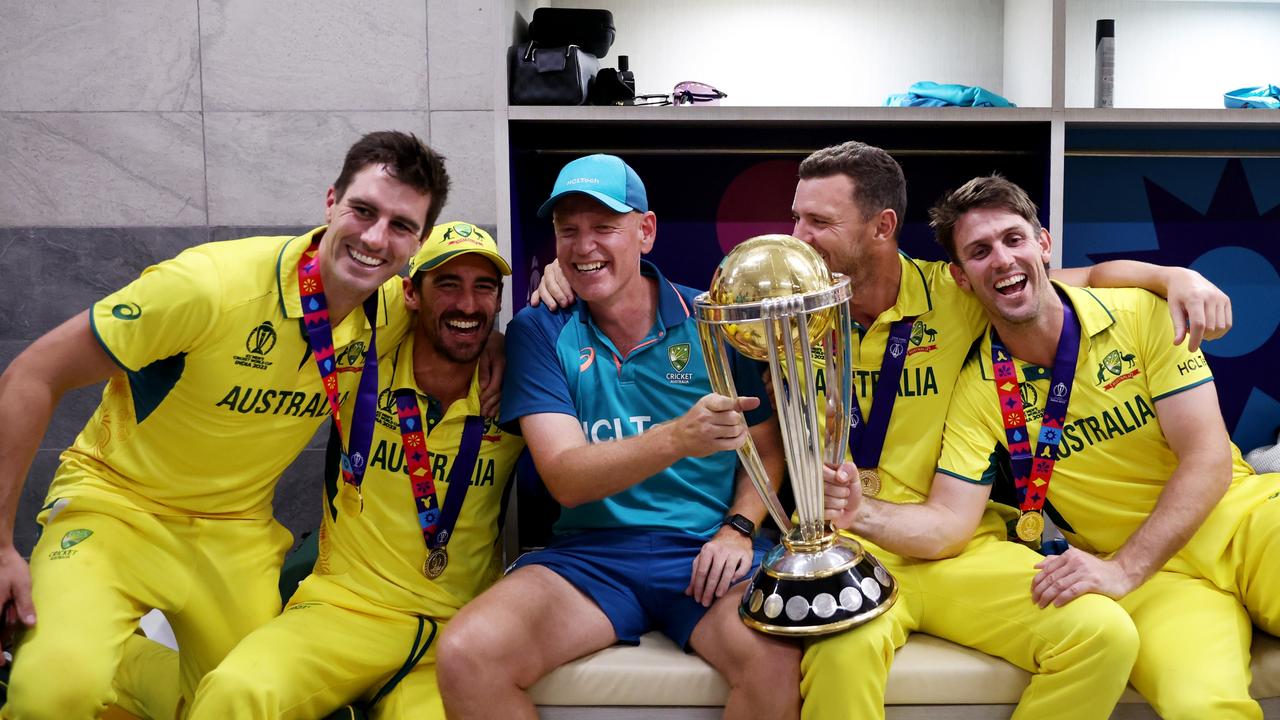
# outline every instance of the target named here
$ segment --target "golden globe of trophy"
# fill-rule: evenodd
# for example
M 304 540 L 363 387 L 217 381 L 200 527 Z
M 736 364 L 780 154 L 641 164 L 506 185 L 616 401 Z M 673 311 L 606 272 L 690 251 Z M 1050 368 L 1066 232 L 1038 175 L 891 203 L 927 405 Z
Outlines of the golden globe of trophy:
M 732 250 L 718 266 L 708 291 L 695 298 L 695 311 L 712 387 L 717 393 L 736 398 L 727 346 L 752 359 L 767 361 L 773 390 L 773 406 L 779 418 L 787 466 L 796 504 L 796 524 L 784 513 L 750 437 L 738 452 L 753 484 L 783 534 L 782 543 L 768 552 L 744 595 L 740 611 L 744 623 L 757 630 L 776 635 L 821 635 L 855 627 L 885 612 L 897 598 L 897 585 L 890 573 L 855 540 L 834 530 L 824 519 L 823 463 L 841 463 L 848 440 L 852 394 L 850 287 L 848 278 L 830 273 L 820 256 L 806 244 L 786 234 L 754 237 Z M 824 365 L 825 392 L 820 395 L 814 358 Z

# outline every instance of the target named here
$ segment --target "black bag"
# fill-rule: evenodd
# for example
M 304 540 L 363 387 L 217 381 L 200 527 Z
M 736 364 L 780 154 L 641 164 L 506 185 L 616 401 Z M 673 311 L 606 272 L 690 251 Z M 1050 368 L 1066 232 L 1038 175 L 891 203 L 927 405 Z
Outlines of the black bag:
M 509 102 L 513 105 L 581 105 L 586 103 L 599 65 L 596 57 L 574 45 L 563 47 L 545 47 L 538 43 L 531 41 L 520 45 L 509 47 L 508 55 Z
M 615 29 L 611 12 L 607 10 L 572 8 L 541 7 L 535 9 L 528 30 L 528 38 L 542 47 L 554 47 L 576 45 L 599 59 L 605 57 L 614 40 Z

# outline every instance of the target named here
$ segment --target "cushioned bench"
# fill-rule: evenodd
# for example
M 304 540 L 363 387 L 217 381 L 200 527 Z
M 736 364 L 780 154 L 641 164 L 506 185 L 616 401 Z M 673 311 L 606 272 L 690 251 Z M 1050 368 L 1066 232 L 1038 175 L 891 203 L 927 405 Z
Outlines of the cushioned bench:
M 660 633 L 644 635 L 639 647 L 613 646 L 564 666 L 541 680 L 531 691 L 542 718 L 550 720 L 637 720 L 641 718 L 672 718 L 689 719 L 718 718 L 728 687 L 712 668 L 694 655 L 682 653 Z M 889 678 L 886 695 L 887 717 L 892 720 L 963 720 L 1010 717 L 1030 675 L 1006 662 L 919 632 L 897 653 Z M 1253 642 L 1252 694 L 1261 700 L 1266 717 L 1280 717 L 1280 639 L 1258 632 Z M 1157 718 L 1141 696 L 1130 687 L 1112 718 Z

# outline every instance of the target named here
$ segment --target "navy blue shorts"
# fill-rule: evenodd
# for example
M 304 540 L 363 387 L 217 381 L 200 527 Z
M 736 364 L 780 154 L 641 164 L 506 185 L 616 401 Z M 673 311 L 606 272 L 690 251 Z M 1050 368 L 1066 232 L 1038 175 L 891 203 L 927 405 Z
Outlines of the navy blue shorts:
M 511 570 L 530 565 L 541 565 L 561 576 L 594 601 L 610 620 L 619 642 L 631 645 L 638 644 L 640 636 L 652 629 L 659 630 L 686 651 L 689 637 L 708 609 L 683 592 L 689 584 L 694 561 L 707 539 L 681 532 L 642 530 L 595 530 L 553 538 L 547 548 L 522 554 L 511 566 Z M 738 581 L 749 579 L 772 544 L 768 539 L 757 537 L 754 541 L 754 556 L 751 570 Z

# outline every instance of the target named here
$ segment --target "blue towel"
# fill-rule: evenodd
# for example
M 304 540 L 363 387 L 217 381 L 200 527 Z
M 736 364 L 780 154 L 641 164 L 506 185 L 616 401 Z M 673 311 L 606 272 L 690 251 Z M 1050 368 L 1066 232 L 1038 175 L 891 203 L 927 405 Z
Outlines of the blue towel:
M 1257 108 L 1280 109 L 1280 88 L 1274 85 L 1248 87 L 1230 91 L 1224 94 L 1224 107 L 1229 108 Z
M 907 106 L 940 107 L 951 106 L 974 107 L 1017 107 L 1000 95 L 980 87 L 954 84 L 941 84 L 928 81 L 921 81 L 910 85 L 907 93 L 890 95 L 885 102 L 885 106 Z

